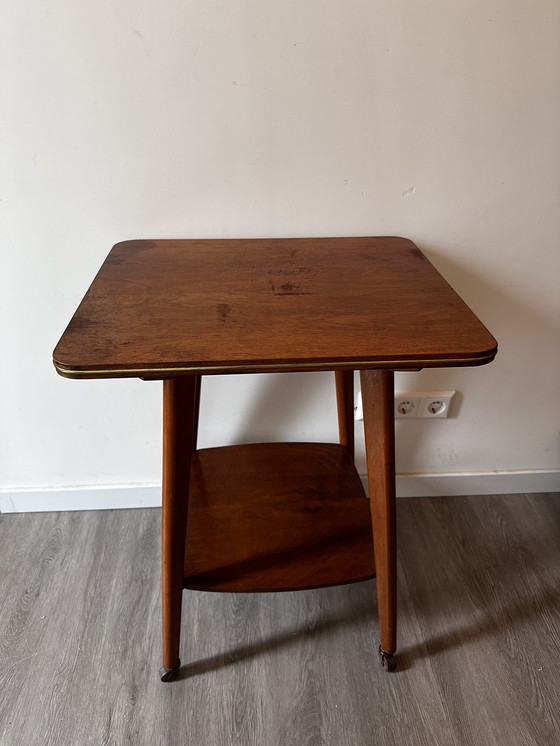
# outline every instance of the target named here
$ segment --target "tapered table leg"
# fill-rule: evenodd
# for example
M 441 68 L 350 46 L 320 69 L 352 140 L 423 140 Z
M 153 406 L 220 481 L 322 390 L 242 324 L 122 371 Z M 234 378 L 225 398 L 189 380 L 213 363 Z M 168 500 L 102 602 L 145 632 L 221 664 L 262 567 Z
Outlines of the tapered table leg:
M 337 406 L 338 416 L 339 438 L 340 444 L 347 447 L 352 460 L 354 460 L 354 396 L 353 371 L 335 371 Z
M 361 382 L 368 477 L 377 585 L 380 637 L 380 651 L 383 663 L 389 671 L 395 667 L 394 654 L 396 650 L 396 529 L 394 423 L 394 372 L 385 370 L 361 371 Z
M 162 617 L 163 665 L 159 673 L 163 682 L 171 680 L 180 666 L 179 651 L 185 546 L 191 459 L 195 440 L 195 421 L 199 384 L 196 376 L 188 376 L 163 381 L 163 464 L 162 487 Z

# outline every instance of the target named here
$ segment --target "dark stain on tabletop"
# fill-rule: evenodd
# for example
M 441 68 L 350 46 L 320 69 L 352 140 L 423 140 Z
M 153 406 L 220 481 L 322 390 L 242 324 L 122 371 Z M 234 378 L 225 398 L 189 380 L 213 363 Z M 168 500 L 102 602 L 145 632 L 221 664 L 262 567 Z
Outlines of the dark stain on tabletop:
M 274 295 L 279 296 L 283 296 L 308 295 L 313 294 L 302 289 L 300 285 L 287 281 L 283 283 L 277 287 L 271 279 L 269 282 L 271 288 Z
M 312 293 L 302 290 L 301 286 L 294 284 L 290 282 L 286 282 L 279 286 L 281 287 L 277 290 L 272 289 L 275 295 L 311 295 Z
M 280 286 L 280 290 L 275 294 L 280 295 L 289 295 L 300 294 L 301 290 L 301 286 L 294 284 L 290 282 L 285 282 Z
M 230 304 L 225 303 L 217 304 L 217 312 L 219 320 L 223 322 L 227 321 L 231 316 L 231 308 Z

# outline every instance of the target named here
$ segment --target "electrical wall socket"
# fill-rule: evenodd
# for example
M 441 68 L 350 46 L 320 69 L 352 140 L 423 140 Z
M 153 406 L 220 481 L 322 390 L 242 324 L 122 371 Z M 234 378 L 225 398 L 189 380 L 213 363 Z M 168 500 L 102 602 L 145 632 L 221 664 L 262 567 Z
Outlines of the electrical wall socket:
M 437 391 L 433 392 L 408 392 L 395 394 L 395 419 L 441 419 L 449 417 L 452 408 L 452 404 L 456 391 Z M 354 410 L 356 420 L 363 420 L 363 410 L 361 392 L 359 392 Z
M 429 419 L 438 419 L 449 418 L 455 391 L 435 391 L 431 392 L 408 392 L 395 395 L 395 419 L 416 419 L 420 418 Z

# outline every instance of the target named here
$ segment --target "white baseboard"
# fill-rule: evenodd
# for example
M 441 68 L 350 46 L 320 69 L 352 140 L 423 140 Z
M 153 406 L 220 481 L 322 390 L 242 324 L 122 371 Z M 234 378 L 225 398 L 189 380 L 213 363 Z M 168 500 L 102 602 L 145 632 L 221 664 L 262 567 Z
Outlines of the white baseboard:
M 75 487 L 60 489 L 51 489 L 21 490 L 0 492 L 0 513 L 39 512 L 116 509 L 157 507 L 161 506 L 161 488 L 157 485 L 108 485 L 99 487 Z
M 500 471 L 479 473 L 437 474 L 409 474 L 397 475 L 397 496 L 403 497 L 482 495 L 551 492 L 560 492 L 560 470 L 529 470 L 525 471 Z
M 109 485 L 97 487 L 73 487 L 61 489 L 39 488 L 32 490 L 12 490 L 0 491 L 0 513 L 41 512 L 159 507 L 161 503 L 161 488 L 158 484 L 140 485 Z M 554 492 L 560 492 L 560 471 L 533 470 L 529 471 L 447 474 L 409 474 L 397 475 L 397 496 L 402 497 L 417 497 Z

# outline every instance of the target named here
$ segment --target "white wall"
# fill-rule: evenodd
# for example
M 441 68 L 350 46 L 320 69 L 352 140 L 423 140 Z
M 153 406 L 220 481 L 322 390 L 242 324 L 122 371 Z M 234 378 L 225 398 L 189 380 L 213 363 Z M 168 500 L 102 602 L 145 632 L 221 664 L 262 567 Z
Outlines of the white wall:
M 500 341 L 499 357 L 489 367 L 399 375 L 399 389 L 455 388 L 463 394 L 457 416 L 449 421 L 398 423 L 398 469 L 403 473 L 432 475 L 504 472 L 519 489 L 560 488 L 559 294 L 560 268 L 560 7 L 556 0 L 467 0 L 463 2 L 396 0 L 208 0 L 32 1 L 4 3 L 2 14 L 2 264 L 0 297 L 2 325 L 0 485 L 5 494 L 71 486 L 156 484 L 160 473 L 160 384 L 135 381 L 70 382 L 56 376 L 50 361 L 52 348 L 113 242 L 130 238 L 396 234 L 411 237 L 463 296 Z M 336 432 L 332 381 L 327 374 L 206 379 L 202 446 L 254 439 L 332 439 Z

